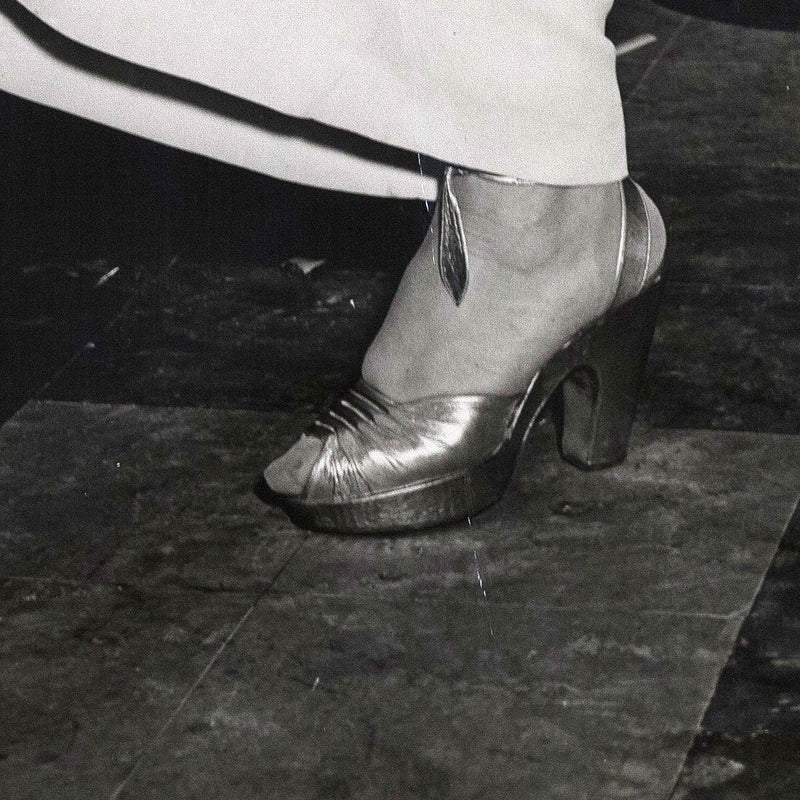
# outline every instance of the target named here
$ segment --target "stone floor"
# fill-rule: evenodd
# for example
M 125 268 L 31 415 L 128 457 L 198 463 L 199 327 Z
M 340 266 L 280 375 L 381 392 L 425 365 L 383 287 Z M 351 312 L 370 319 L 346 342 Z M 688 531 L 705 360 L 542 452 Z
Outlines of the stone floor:
M 414 537 L 359 539 L 307 535 L 256 498 L 251 485 L 262 464 L 286 445 L 326 396 L 348 384 L 428 219 L 423 204 L 358 198 L 294 187 L 135 139 L 0 95 L 2 298 L 0 373 L 0 629 L 0 798 L 157 797 L 418 798 L 679 798 L 724 800 L 800 797 L 800 513 L 800 289 L 798 282 L 800 127 L 798 33 L 723 24 L 638 0 L 619 0 L 608 23 L 614 42 L 651 32 L 658 40 L 619 59 L 619 73 L 628 124 L 631 172 L 656 199 L 668 223 L 667 284 L 630 457 L 623 466 L 603 473 L 579 474 L 556 459 L 549 423 L 538 427 L 509 493 L 499 505 L 465 525 Z M 287 260 L 295 255 L 326 260 L 308 275 Z

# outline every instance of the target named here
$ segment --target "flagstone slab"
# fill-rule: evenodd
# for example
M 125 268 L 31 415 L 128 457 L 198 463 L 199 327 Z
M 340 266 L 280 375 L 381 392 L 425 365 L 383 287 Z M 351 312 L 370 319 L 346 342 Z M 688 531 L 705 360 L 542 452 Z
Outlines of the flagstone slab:
M 488 512 L 459 525 L 408 537 L 368 538 L 306 534 L 253 495 L 252 482 L 262 464 L 289 443 L 301 416 L 217 410 L 39 402 L 28 405 L 0 430 L 3 563 L 0 667 L 9 709 L 2 765 L 18 798 L 43 795 L 145 797 L 231 797 L 416 797 L 667 798 L 727 656 L 793 510 L 800 484 L 800 438 L 780 435 L 636 429 L 626 464 L 600 473 L 578 472 L 558 459 L 549 423 L 536 427 L 506 497 Z

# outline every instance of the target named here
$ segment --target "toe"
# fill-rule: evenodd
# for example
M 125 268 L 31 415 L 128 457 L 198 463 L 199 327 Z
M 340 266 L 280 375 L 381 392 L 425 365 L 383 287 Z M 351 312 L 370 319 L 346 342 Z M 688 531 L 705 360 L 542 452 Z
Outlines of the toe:
M 322 442 L 316 438 L 304 435 L 286 452 L 268 465 L 263 474 L 268 487 L 276 493 L 288 495 L 297 495 L 301 494 L 317 458 L 322 448 Z

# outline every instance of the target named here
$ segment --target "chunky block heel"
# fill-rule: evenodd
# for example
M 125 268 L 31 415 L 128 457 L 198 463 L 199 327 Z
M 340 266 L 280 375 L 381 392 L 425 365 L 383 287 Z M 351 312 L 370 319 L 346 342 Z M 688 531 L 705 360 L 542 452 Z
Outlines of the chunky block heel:
M 641 383 L 652 338 L 663 287 L 658 283 L 614 312 L 588 332 L 582 355 L 586 363 L 568 376 L 561 386 L 561 409 L 557 419 L 560 453 L 565 460 L 581 469 L 594 470 L 619 464 L 625 459 Z

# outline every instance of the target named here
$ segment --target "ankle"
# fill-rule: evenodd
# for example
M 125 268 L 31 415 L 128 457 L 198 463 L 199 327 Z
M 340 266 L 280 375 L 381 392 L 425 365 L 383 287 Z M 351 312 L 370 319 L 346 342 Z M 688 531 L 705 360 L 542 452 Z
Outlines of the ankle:
M 363 360 L 362 374 L 365 380 L 398 402 L 438 394 L 515 394 L 524 390 L 532 374 L 575 332 L 608 309 L 615 292 L 622 216 L 620 184 L 582 187 L 561 187 L 503 183 L 472 174 L 451 175 L 453 191 L 460 207 L 468 258 L 468 286 L 458 307 L 441 283 L 437 269 L 438 225 L 436 220 L 406 272 L 385 321 Z
M 619 183 L 568 187 L 539 184 L 507 184 L 480 175 L 456 174 L 452 180 L 464 222 L 467 246 L 470 257 L 497 271 L 527 272 L 543 269 L 551 271 L 559 263 L 596 263 L 601 266 L 616 267 L 622 211 Z

